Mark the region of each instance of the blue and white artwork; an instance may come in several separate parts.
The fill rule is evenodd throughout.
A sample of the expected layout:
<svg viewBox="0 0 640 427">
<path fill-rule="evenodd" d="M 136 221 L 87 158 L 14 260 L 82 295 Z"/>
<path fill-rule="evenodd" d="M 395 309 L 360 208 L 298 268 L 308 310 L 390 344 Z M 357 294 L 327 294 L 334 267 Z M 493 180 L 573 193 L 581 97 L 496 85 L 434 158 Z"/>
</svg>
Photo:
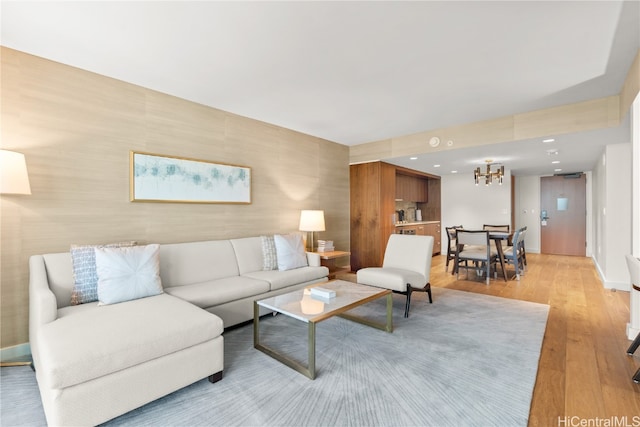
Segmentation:
<svg viewBox="0 0 640 427">
<path fill-rule="evenodd" d="M 131 152 L 131 201 L 154 201 L 208 203 L 251 203 L 251 168 L 245 167 L 142 153 Z"/>
</svg>

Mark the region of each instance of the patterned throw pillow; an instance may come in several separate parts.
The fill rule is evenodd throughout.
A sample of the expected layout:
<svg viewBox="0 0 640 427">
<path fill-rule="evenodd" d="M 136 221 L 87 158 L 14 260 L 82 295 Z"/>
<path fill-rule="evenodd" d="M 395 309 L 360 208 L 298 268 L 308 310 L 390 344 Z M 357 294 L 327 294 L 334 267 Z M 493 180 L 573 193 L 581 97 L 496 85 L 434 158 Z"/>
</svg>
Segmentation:
<svg viewBox="0 0 640 427">
<path fill-rule="evenodd" d="M 159 244 L 151 244 L 146 246 L 111 248 L 95 248 L 98 281 L 97 292 L 100 305 L 113 304 L 156 295 L 163 293 L 159 271 Z"/>
<path fill-rule="evenodd" d="M 98 297 L 97 289 L 98 279 L 95 260 L 95 247 L 101 248 L 108 247 L 110 248 L 134 246 L 137 242 L 133 241 L 129 242 L 123 242 L 101 245 L 71 245 L 70 254 L 71 252 L 74 278 L 74 286 L 71 298 L 71 304 L 75 305 L 97 301 Z"/>
<path fill-rule="evenodd" d="M 274 238 L 273 236 L 261 236 L 262 241 L 263 263 L 263 270 L 267 271 L 274 270 L 278 269 L 277 259 L 277 255 Z"/>
</svg>

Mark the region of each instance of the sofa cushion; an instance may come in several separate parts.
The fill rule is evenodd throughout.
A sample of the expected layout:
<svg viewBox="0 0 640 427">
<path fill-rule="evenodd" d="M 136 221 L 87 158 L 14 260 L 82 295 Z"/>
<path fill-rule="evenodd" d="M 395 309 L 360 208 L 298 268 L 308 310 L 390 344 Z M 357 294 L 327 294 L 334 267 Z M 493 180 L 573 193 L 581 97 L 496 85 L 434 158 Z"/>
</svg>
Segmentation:
<svg viewBox="0 0 640 427">
<path fill-rule="evenodd" d="M 248 297 L 257 296 L 262 293 L 268 292 L 270 287 L 269 283 L 265 281 L 247 277 L 240 276 L 232 277 L 195 284 L 190 285 L 165 288 L 165 293 L 175 296 L 204 309 L 214 306 Z"/>
<path fill-rule="evenodd" d="M 81 304 L 96 301 L 98 300 L 97 287 L 98 279 L 95 258 L 95 248 L 104 248 L 127 247 L 134 246 L 136 242 L 132 241 L 130 242 L 123 242 L 100 245 L 72 245 L 70 250 L 72 261 L 74 280 L 74 285 L 71 297 L 71 304 Z"/>
<path fill-rule="evenodd" d="M 239 271 L 239 275 L 252 271 L 258 271 L 263 269 L 263 259 L 262 242 L 261 237 L 246 237 L 248 238 L 231 239 L 230 241 L 236 256 Z"/>
<path fill-rule="evenodd" d="M 159 244 L 152 244 L 144 246 L 117 248 L 96 248 L 96 265 L 98 276 L 98 297 L 100 305 L 118 303 L 135 299 L 161 294 L 163 290 L 159 274 Z"/>
<path fill-rule="evenodd" d="M 240 275 L 234 250 L 229 240 L 221 240 L 217 241 L 209 241 L 168 244 L 160 245 L 160 275 L 164 288 L 211 281 L 217 279 Z"/>
<path fill-rule="evenodd" d="M 284 288 L 290 286 L 320 279 L 326 278 L 328 274 L 328 269 L 325 267 L 304 267 L 285 271 L 260 271 L 247 273 L 243 276 L 266 281 L 270 283 L 270 290 L 272 291 Z"/>
<path fill-rule="evenodd" d="M 274 239 L 276 248 L 277 256 L 278 270 L 284 271 L 307 266 L 307 258 L 305 252 L 303 240 L 301 234 L 289 234 L 285 235 L 274 235 Z"/>
<path fill-rule="evenodd" d="M 58 310 L 58 319 L 42 326 L 38 333 L 39 353 L 46 356 L 41 358 L 37 381 L 42 381 L 50 388 L 59 389 L 81 383 L 214 339 L 223 333 L 223 323 L 220 318 L 179 299 L 166 294 L 156 296 L 105 306 L 97 306 L 97 302 L 81 305 L 65 307 Z"/>
</svg>

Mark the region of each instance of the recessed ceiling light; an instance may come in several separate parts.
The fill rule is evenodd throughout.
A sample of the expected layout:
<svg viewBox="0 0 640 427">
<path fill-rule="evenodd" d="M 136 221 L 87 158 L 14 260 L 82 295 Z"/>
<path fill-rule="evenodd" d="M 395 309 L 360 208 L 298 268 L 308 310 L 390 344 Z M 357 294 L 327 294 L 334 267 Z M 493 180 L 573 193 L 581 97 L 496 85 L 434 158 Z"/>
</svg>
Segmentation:
<svg viewBox="0 0 640 427">
<path fill-rule="evenodd" d="M 454 174 L 459 172 L 456 170 L 452 170 L 451 173 Z"/>
<path fill-rule="evenodd" d="M 440 164 L 439 164 L 432 165 L 436 168 L 440 167 Z"/>
<path fill-rule="evenodd" d="M 545 139 L 541 142 L 546 143 L 550 143 L 555 141 L 555 139 L 553 138 L 548 138 L 550 139 Z"/>
<path fill-rule="evenodd" d="M 550 162 L 553 164 L 558 164 L 561 162 L 557 160 L 555 161 Z"/>
<path fill-rule="evenodd" d="M 410 160 L 417 160 L 417 157 L 410 157 Z"/>
<path fill-rule="evenodd" d="M 562 169 L 561 168 L 557 168 L 553 170 L 556 172 L 562 171 Z"/>
</svg>

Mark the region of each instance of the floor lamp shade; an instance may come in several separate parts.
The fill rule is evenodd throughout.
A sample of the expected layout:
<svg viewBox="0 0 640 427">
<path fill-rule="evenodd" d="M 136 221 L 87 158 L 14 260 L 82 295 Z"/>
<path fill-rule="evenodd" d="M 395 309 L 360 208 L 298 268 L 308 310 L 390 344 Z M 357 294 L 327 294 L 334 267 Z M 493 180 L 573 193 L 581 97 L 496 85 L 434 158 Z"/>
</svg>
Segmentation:
<svg viewBox="0 0 640 427">
<path fill-rule="evenodd" d="M 25 158 L 23 154 L 6 150 L 0 150 L 0 194 L 31 194 L 30 184 L 29 182 Z"/>
<path fill-rule="evenodd" d="M 325 231 L 324 210 L 302 210 L 300 217 L 299 230 L 302 231 L 311 232 L 311 241 L 310 248 L 312 252 L 314 248 L 313 241 L 313 233 L 319 231 Z"/>
</svg>

